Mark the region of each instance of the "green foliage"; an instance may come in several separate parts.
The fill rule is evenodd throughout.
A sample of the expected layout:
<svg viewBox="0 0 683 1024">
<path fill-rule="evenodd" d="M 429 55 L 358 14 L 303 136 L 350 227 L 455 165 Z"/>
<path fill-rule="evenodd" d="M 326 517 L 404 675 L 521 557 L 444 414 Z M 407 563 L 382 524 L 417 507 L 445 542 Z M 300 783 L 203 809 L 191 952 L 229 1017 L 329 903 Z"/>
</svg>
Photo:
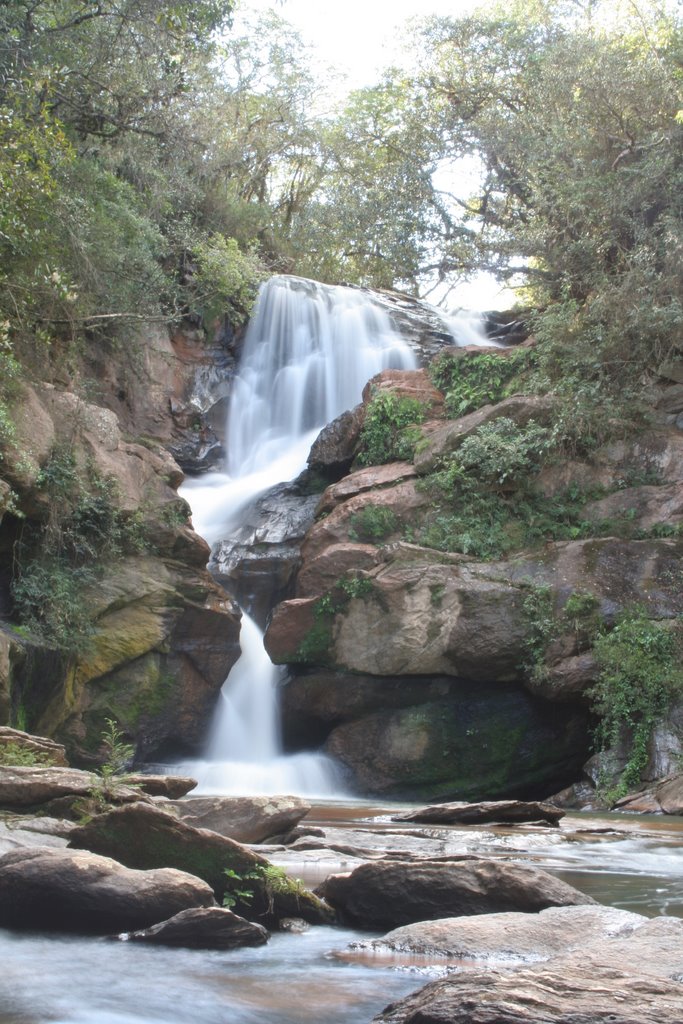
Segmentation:
<svg viewBox="0 0 683 1024">
<path fill-rule="evenodd" d="M 521 386 L 523 376 L 535 362 L 535 351 L 530 349 L 515 349 L 504 354 L 478 353 L 457 356 L 445 349 L 430 365 L 429 372 L 434 385 L 445 393 L 445 410 L 450 417 L 457 418 L 486 404 L 499 402 Z"/>
<path fill-rule="evenodd" d="M 226 889 L 223 895 L 222 906 L 228 909 L 232 909 L 240 903 L 247 905 L 253 901 L 255 894 L 254 886 L 245 885 L 246 881 L 262 881 L 262 871 L 256 869 L 241 874 L 230 868 L 226 868 L 223 873 L 228 881 Z"/>
<path fill-rule="evenodd" d="M 498 487 L 518 486 L 538 470 L 551 444 L 551 432 L 532 420 L 524 427 L 520 427 L 507 417 L 500 417 L 479 427 L 475 433 L 465 439 L 455 455 L 454 462 L 461 470 L 470 475 L 476 474 L 482 482 Z"/>
<path fill-rule="evenodd" d="M 106 718 L 106 727 L 101 736 L 102 748 L 105 758 L 104 762 L 99 766 L 99 773 L 105 781 L 110 781 L 113 777 L 123 775 L 131 765 L 135 752 L 135 747 L 124 740 L 124 733 L 113 719 Z"/>
<path fill-rule="evenodd" d="M 396 531 L 398 523 L 397 517 L 393 509 L 380 505 L 365 505 L 361 510 L 350 517 L 349 536 L 352 540 L 370 543 L 378 543 Z"/>
<path fill-rule="evenodd" d="M 366 466 L 388 463 L 394 461 L 410 461 L 413 457 L 416 443 L 420 438 L 420 432 L 417 426 L 425 419 L 425 407 L 420 401 L 406 397 L 402 397 L 389 390 L 377 389 L 367 407 L 361 435 L 361 451 L 357 461 Z"/>
<path fill-rule="evenodd" d="M 602 750 L 616 747 L 626 734 L 630 745 L 630 755 L 621 777 L 620 787 L 621 795 L 638 784 L 648 760 L 648 744 L 653 730 L 665 717 L 673 701 L 683 695 L 683 669 L 680 664 L 683 653 L 683 630 L 680 623 L 672 624 L 653 621 L 639 608 L 624 614 L 610 632 L 597 637 L 593 649 L 600 671 L 600 676 L 591 693 L 593 708 L 600 719 L 598 741 Z"/>
<path fill-rule="evenodd" d="M 33 750 L 18 743 L 10 742 L 0 746 L 0 765 L 7 766 L 51 766 L 55 764 L 55 761 L 48 751 Z"/>
<path fill-rule="evenodd" d="M 264 269 L 254 250 L 245 253 L 241 251 L 236 240 L 217 234 L 205 240 L 201 240 L 193 247 L 199 268 L 194 277 L 195 295 L 193 301 L 207 323 L 225 314 L 234 326 L 243 323 L 250 313 L 256 297 L 257 284 L 264 278 Z"/>
<path fill-rule="evenodd" d="M 55 450 L 45 464 L 37 480 L 49 509 L 46 523 L 29 525 L 17 550 L 16 574 L 12 586 L 15 614 L 37 639 L 68 654 L 75 654 L 89 649 L 93 628 L 87 589 L 95 583 L 109 562 L 117 560 L 125 553 L 140 551 L 147 543 L 144 524 L 138 514 L 128 515 L 119 509 L 116 483 L 110 478 L 103 478 L 92 466 L 83 470 L 77 464 L 73 449 L 65 447 Z"/>
<path fill-rule="evenodd" d="M 527 592 L 522 606 L 526 624 L 524 647 L 524 667 L 534 679 L 541 679 L 544 673 L 543 662 L 548 645 L 559 633 L 558 625 L 554 611 L 553 593 L 551 586 L 535 584 L 529 581 Z"/>
</svg>

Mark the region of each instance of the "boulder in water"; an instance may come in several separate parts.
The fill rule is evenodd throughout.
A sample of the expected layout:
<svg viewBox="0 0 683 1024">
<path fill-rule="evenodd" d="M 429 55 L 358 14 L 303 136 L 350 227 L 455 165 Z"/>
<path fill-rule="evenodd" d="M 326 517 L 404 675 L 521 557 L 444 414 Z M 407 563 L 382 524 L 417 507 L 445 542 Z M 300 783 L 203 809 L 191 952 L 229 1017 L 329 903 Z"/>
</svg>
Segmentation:
<svg viewBox="0 0 683 1024">
<path fill-rule="evenodd" d="M 351 924 L 366 928 L 389 928 L 414 922 L 454 916 L 520 911 L 530 913 L 554 906 L 571 906 L 596 903 L 591 898 L 542 870 L 494 861 L 466 857 L 462 859 L 442 862 L 428 861 L 417 863 L 386 861 L 364 864 L 349 874 L 331 875 L 316 891 L 339 911 L 340 916 Z"/>
<path fill-rule="evenodd" d="M 502 801 L 466 802 L 454 802 L 435 805 L 393 816 L 391 820 L 431 824 L 467 824 L 478 825 L 488 823 L 530 823 L 541 822 L 556 826 L 560 819 L 565 816 L 565 812 L 552 804 L 539 801 L 501 800 Z"/>
<path fill-rule="evenodd" d="M 293 796 L 256 796 L 252 797 L 193 797 L 170 805 L 182 820 L 195 827 L 208 829 L 241 843 L 258 844 L 273 836 L 288 832 L 310 811 L 311 805 L 301 798 Z"/>
<path fill-rule="evenodd" d="M 12 851 L 0 858 L 0 926 L 21 929 L 40 929 L 103 935 L 147 927 L 190 908 L 211 906 L 214 902 L 213 892 L 205 882 L 185 872 L 166 868 L 146 871 L 132 870 L 113 860 L 86 851 L 38 848 Z"/>
<path fill-rule="evenodd" d="M 123 934 L 121 938 L 149 944 L 196 949 L 210 949 L 221 950 L 264 945 L 268 940 L 268 931 L 261 925 L 248 921 L 225 908 L 208 907 L 184 910 L 169 919 L 145 929 Z"/>
</svg>

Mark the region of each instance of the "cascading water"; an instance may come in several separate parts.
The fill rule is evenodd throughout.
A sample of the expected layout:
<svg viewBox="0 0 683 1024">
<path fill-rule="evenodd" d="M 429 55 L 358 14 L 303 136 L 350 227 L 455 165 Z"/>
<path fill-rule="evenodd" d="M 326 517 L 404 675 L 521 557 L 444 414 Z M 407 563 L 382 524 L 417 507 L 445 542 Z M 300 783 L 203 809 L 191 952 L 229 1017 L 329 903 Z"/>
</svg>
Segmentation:
<svg viewBox="0 0 683 1024">
<path fill-rule="evenodd" d="M 183 493 L 192 506 L 195 529 L 211 542 L 228 537 L 241 526 L 245 512 L 255 498 L 278 483 L 295 478 L 304 467 L 312 443 L 323 426 L 359 402 L 366 381 L 385 368 L 410 369 L 417 364 L 413 352 L 392 327 L 386 312 L 359 290 L 323 285 L 297 278 L 275 277 L 263 287 L 246 337 L 240 369 L 233 388 L 227 426 L 228 449 L 227 472 L 189 482 Z M 185 762 L 181 767 L 199 779 L 198 793 L 293 793 L 323 796 L 335 795 L 341 788 L 338 772 L 329 757 L 308 753 L 284 756 L 281 748 L 276 697 L 280 670 L 272 665 L 263 647 L 262 633 L 245 614 L 241 634 L 242 655 L 225 682 L 204 761 Z"/>
</svg>

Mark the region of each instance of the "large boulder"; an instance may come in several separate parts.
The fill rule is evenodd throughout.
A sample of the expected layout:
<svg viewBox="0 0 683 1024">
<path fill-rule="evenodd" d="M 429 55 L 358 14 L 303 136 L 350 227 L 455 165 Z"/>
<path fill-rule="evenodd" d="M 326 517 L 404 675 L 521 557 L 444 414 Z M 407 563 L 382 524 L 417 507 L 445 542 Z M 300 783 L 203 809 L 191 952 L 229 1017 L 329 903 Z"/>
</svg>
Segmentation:
<svg viewBox="0 0 683 1024">
<path fill-rule="evenodd" d="M 498 861 L 466 858 L 452 861 L 411 863 L 384 861 L 365 864 L 346 875 L 331 875 L 317 890 L 350 924 L 369 929 L 387 929 L 414 922 L 454 916 L 518 911 L 531 913 L 553 906 L 571 906 L 595 903 L 591 898 L 541 870 Z"/>
<path fill-rule="evenodd" d="M 311 893 L 272 868 L 266 859 L 228 838 L 206 829 L 197 829 L 156 807 L 142 804 L 131 804 L 96 817 L 70 835 L 70 846 L 114 857 L 130 867 L 145 869 L 160 867 L 172 867 L 195 874 L 209 884 L 219 900 L 227 898 L 240 915 L 268 924 L 286 917 L 298 916 L 315 923 L 329 922 L 333 917 L 323 903 Z"/>
<path fill-rule="evenodd" d="M 288 832 L 310 811 L 311 805 L 301 798 L 292 796 L 255 796 L 251 797 L 193 797 L 175 802 L 169 805 L 184 822 L 196 828 L 208 829 L 241 843 L 258 844 L 273 836 Z"/>
<path fill-rule="evenodd" d="M 122 937 L 129 940 L 148 944 L 197 949 L 208 949 L 221 950 L 264 945 L 268 940 L 268 932 L 263 926 L 246 920 L 225 908 L 209 907 L 184 910 L 167 920 L 142 930 L 126 933 Z"/>
<path fill-rule="evenodd" d="M 649 922 L 623 938 L 615 938 L 539 964 L 512 971 L 493 969 L 469 971 L 450 975 L 391 1005 L 374 1018 L 373 1024 L 457 1024 L 620 1024 L 678 1024 L 683 1017 L 683 986 L 681 982 L 679 949 L 683 936 L 683 922 L 670 918 L 659 918 Z"/>
<path fill-rule="evenodd" d="M 61 798 L 89 798 L 95 793 L 101 793 L 113 802 L 129 802 L 144 799 L 136 789 L 115 781 L 108 785 L 100 775 L 71 768 L 32 766 L 0 766 L 0 809 L 20 811 L 48 804 Z"/>
<path fill-rule="evenodd" d="M 102 935 L 148 927 L 189 908 L 212 906 L 214 902 L 213 891 L 205 882 L 185 872 L 169 869 L 145 871 L 132 870 L 111 859 L 84 851 L 37 848 L 10 852 L 0 858 L 0 926 L 12 928 L 51 930 Z"/>
</svg>

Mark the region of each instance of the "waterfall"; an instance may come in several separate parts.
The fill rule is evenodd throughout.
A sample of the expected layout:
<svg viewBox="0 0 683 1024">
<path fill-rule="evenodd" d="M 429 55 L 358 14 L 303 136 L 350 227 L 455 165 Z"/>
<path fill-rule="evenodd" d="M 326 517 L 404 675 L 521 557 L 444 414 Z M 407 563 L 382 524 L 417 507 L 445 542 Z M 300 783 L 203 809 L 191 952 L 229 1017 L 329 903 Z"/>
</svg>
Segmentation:
<svg viewBox="0 0 683 1024">
<path fill-rule="evenodd" d="M 245 511 L 258 496 L 280 482 L 293 479 L 303 470 L 310 447 L 323 426 L 358 403 L 367 380 L 384 369 L 414 369 L 416 362 L 413 352 L 392 327 L 387 313 L 363 291 L 326 285 L 291 277 L 274 277 L 263 286 L 246 336 L 239 371 L 233 385 L 226 432 L 228 450 L 226 473 L 214 473 L 187 483 L 181 491 L 192 507 L 195 529 L 212 543 L 229 537 L 241 527 Z M 204 760 L 187 762 L 173 767 L 199 779 L 198 793 L 334 795 L 342 790 L 338 771 L 330 758 L 314 753 L 282 754 L 276 690 L 281 671 L 268 660 L 257 625 L 244 613 L 240 641 L 243 654 L 230 673 L 222 689 Z"/>
</svg>

